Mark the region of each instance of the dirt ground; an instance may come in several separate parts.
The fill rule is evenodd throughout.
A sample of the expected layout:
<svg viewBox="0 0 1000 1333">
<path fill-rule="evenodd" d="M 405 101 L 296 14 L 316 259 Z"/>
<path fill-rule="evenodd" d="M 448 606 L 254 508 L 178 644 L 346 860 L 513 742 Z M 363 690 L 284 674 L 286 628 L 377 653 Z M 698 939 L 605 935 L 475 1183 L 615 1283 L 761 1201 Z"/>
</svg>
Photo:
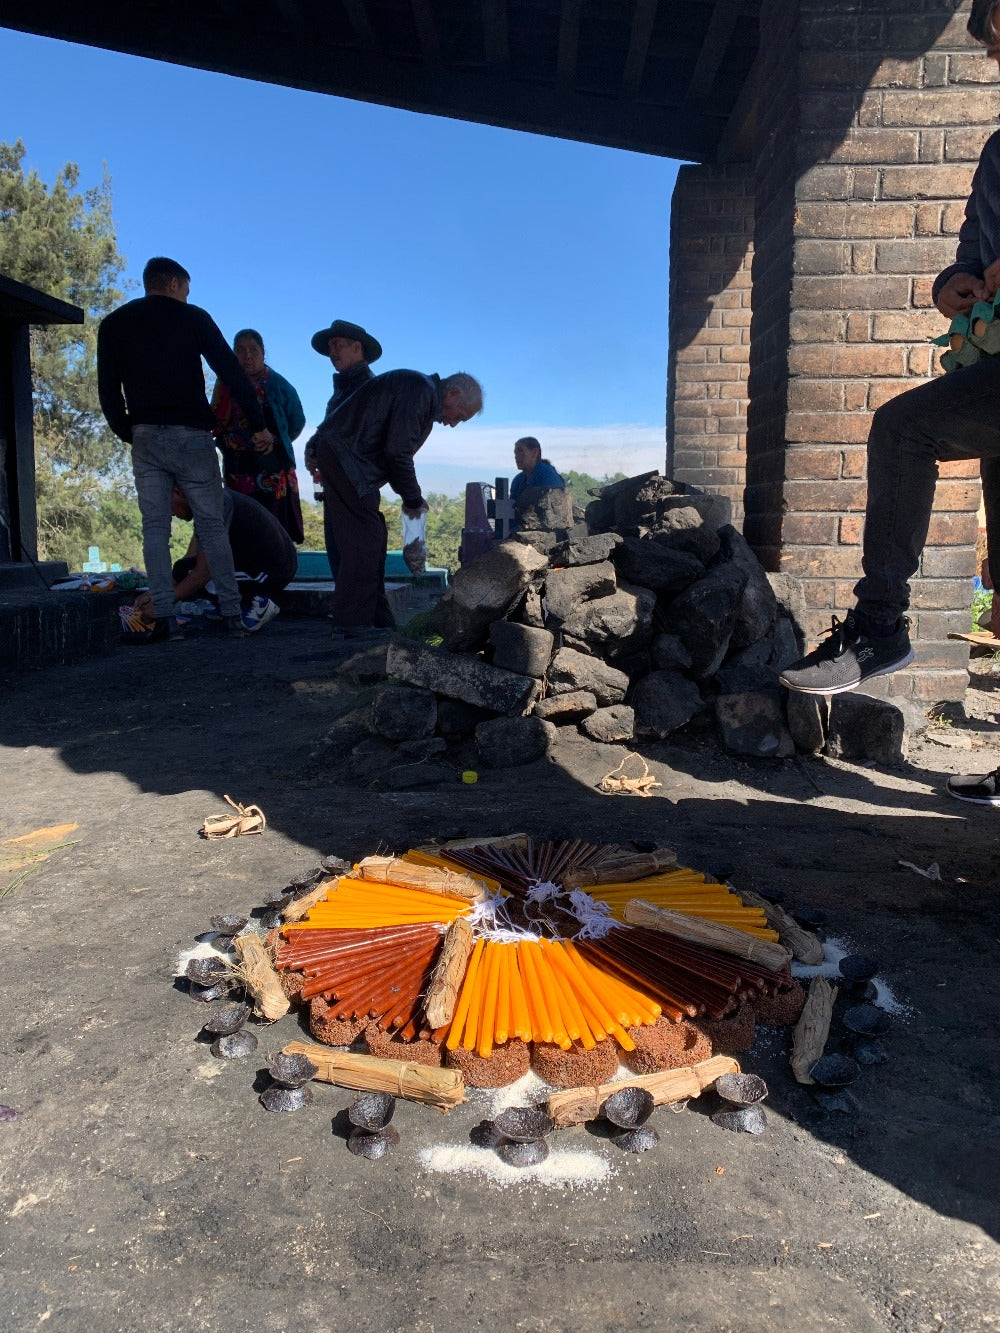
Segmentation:
<svg viewBox="0 0 1000 1333">
<path fill-rule="evenodd" d="M 662 785 L 651 799 L 601 796 L 595 785 L 621 753 L 566 736 L 551 759 L 524 769 L 481 773 L 478 785 L 454 783 L 398 793 L 341 781 L 344 753 L 320 739 L 359 699 L 336 670 L 346 651 L 333 647 L 323 622 L 283 620 L 239 644 L 208 636 L 10 678 L 0 688 L 0 842 L 52 825 L 77 824 L 49 858 L 0 877 L 3 956 L 0 1100 L 18 1113 L 0 1126 L 0 1325 L 6 1330 L 274 1330 L 631 1329 L 972 1331 L 1000 1327 L 999 1098 L 996 1063 L 999 810 L 958 804 L 942 791 L 946 774 L 996 765 L 1000 677 L 978 664 L 968 722 L 934 728 L 896 772 L 819 760 L 749 763 L 720 754 L 710 733 L 641 748 Z M 483 1093 L 448 1116 L 405 1103 L 396 1112 L 401 1145 L 379 1164 L 351 1157 L 332 1124 L 352 1095 L 319 1085 L 313 1106 L 291 1116 L 267 1114 L 256 1100 L 267 1056 L 299 1033 L 294 1014 L 259 1032 L 259 1059 L 221 1063 L 198 1037 L 205 1010 L 173 983 L 176 960 L 218 912 L 246 912 L 330 852 L 350 858 L 441 837 L 516 832 L 674 845 L 682 861 L 751 889 L 775 888 L 826 913 L 827 935 L 879 958 L 880 975 L 905 1010 L 887 1040 L 892 1059 L 857 1081 L 858 1114 L 825 1113 L 787 1074 L 787 1033 L 764 1028 L 743 1065 L 769 1079 L 768 1128 L 761 1138 L 724 1133 L 694 1103 L 680 1115 L 658 1110 L 659 1149 L 629 1157 L 582 1127 L 559 1135 L 552 1147 L 597 1161 L 607 1178 L 585 1189 L 537 1182 L 505 1187 L 488 1178 L 430 1170 L 420 1153 L 431 1146 L 461 1147 L 488 1107 Z M 270 824 L 264 837 L 206 843 L 196 831 L 226 793 L 263 806 Z M 899 865 L 940 866 L 939 881 Z"/>
</svg>

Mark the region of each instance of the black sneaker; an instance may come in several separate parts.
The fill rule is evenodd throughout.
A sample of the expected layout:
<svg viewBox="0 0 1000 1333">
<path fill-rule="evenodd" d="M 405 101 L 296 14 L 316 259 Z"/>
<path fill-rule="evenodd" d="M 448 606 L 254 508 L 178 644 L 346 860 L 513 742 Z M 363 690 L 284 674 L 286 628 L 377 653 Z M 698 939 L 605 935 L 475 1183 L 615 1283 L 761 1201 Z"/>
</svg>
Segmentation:
<svg viewBox="0 0 1000 1333">
<path fill-rule="evenodd" d="M 960 800 L 983 805 L 1000 806 L 1000 767 L 987 774 L 958 776 L 950 778 L 947 783 L 948 794 Z"/>
<path fill-rule="evenodd" d="M 865 632 L 856 614 L 853 610 L 843 622 L 833 615 L 828 641 L 782 672 L 778 680 L 789 689 L 807 694 L 828 696 L 851 690 L 869 678 L 894 672 L 911 663 L 914 658 L 908 635 L 908 620 L 901 618 L 895 631 L 887 636 L 874 636 Z"/>
</svg>

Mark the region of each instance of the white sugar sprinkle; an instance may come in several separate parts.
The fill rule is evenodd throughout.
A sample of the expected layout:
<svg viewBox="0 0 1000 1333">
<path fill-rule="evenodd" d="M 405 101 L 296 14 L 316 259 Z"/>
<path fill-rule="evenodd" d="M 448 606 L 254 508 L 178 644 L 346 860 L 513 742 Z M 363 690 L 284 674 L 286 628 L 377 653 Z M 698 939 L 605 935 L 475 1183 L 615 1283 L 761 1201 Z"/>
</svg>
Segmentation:
<svg viewBox="0 0 1000 1333">
<path fill-rule="evenodd" d="M 603 1182 L 611 1173 L 610 1165 L 602 1156 L 584 1151 L 552 1151 L 544 1162 L 536 1166 L 525 1168 L 512 1167 L 502 1161 L 493 1150 L 469 1145 L 440 1145 L 421 1150 L 419 1157 L 424 1168 L 430 1171 L 453 1174 L 469 1174 L 487 1178 L 502 1186 L 527 1184 L 563 1188 L 589 1188 Z"/>
</svg>

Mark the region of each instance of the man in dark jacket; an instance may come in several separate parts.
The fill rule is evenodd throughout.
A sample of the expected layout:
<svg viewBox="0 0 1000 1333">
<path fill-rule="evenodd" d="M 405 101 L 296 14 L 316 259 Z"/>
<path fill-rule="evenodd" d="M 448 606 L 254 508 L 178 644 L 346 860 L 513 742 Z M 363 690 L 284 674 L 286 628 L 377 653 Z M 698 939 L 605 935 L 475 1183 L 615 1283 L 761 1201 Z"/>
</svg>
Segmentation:
<svg viewBox="0 0 1000 1333">
<path fill-rule="evenodd" d="M 327 418 L 317 432 L 314 441 L 327 504 L 330 508 L 342 559 L 331 614 L 336 633 L 352 637 L 395 625 L 386 597 L 383 576 L 388 533 L 380 507 L 380 489 L 387 484 L 402 497 L 404 514 L 415 518 L 427 510 L 414 469 L 414 455 L 425 442 L 435 422 L 454 427 L 482 411 L 482 390 L 475 378 L 459 372 L 443 379 L 409 370 L 395 370 L 370 380 Z"/>
<path fill-rule="evenodd" d="M 382 357 L 381 344 L 361 326 L 345 320 L 335 319 L 328 328 L 319 331 L 312 336 L 311 345 L 316 352 L 329 358 L 334 368 L 333 385 L 334 391 L 326 406 L 326 417 L 342 405 L 355 391 L 374 377 L 369 365 Z M 324 501 L 324 537 L 332 577 L 336 581 L 340 562 L 330 505 L 326 504 L 325 495 L 318 497 Z M 305 449 L 305 464 L 316 482 L 321 480 L 312 439 Z"/>
<path fill-rule="evenodd" d="M 868 489 L 861 578 L 855 587 L 856 604 L 843 623 L 835 616 L 828 641 L 783 672 L 780 680 L 790 689 L 814 695 L 830 695 L 852 689 L 868 678 L 896 671 L 914 660 L 908 633 L 909 580 L 917 568 L 929 527 L 939 462 L 975 458 L 983 459 L 988 505 L 1000 506 L 1000 356 L 985 356 L 975 363 L 920 385 L 887 402 L 874 413 L 868 441 Z M 949 319 L 968 312 L 978 300 L 991 300 L 1000 287 L 1000 135 L 998 131 L 985 143 L 973 181 L 954 264 L 944 270 L 934 282 L 933 295 L 938 310 Z M 968 26 L 971 35 L 987 47 L 990 58 L 1000 58 L 1000 5 L 997 0 L 975 0 Z M 1000 772 L 995 779 L 1000 796 Z"/>
<path fill-rule="evenodd" d="M 174 598 L 169 547 L 172 487 L 180 485 L 190 501 L 202 543 L 215 575 L 222 615 L 231 634 L 242 637 L 244 630 L 232 556 L 222 515 L 223 488 L 212 428 L 214 419 L 205 394 L 202 356 L 231 391 L 254 428 L 253 443 L 272 443 L 255 390 L 208 312 L 187 303 L 191 277 L 176 261 L 159 256 L 148 261 L 143 273 L 144 295 L 106 316 L 98 332 L 98 381 L 100 404 L 112 431 L 131 446 L 136 489 L 142 517 L 144 556 L 156 623 L 147 643 L 180 637 L 173 615 Z"/>
</svg>

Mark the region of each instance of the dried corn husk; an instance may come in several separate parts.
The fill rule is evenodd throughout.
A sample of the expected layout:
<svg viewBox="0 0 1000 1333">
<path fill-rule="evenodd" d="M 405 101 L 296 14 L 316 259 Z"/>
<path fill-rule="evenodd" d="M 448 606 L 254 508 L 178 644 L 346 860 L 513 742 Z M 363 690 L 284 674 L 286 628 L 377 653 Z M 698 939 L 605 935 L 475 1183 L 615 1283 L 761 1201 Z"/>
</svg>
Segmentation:
<svg viewBox="0 0 1000 1333">
<path fill-rule="evenodd" d="M 367 881 L 392 884 L 461 899 L 467 902 L 481 902 L 485 897 L 485 885 L 469 876 L 445 869 L 411 863 L 394 857 L 368 856 L 356 865 L 357 877 Z"/>
<path fill-rule="evenodd" d="M 439 959 L 434 969 L 426 994 L 424 1011 L 427 1023 L 432 1030 L 436 1030 L 451 1022 L 465 975 L 468 960 L 474 945 L 473 929 L 466 919 L 458 918 L 449 926 Z"/>
<path fill-rule="evenodd" d="M 388 1092 L 395 1096 L 429 1105 L 446 1113 L 454 1106 L 465 1101 L 464 1079 L 460 1071 L 339 1051 L 325 1046 L 296 1041 L 292 1041 L 283 1048 L 283 1054 L 304 1054 L 318 1069 L 315 1079 L 355 1090 Z"/>
<path fill-rule="evenodd" d="M 746 960 L 773 971 L 779 971 L 791 961 L 791 952 L 779 943 L 762 940 L 744 931 L 726 924 L 660 907 L 641 899 L 632 899 L 625 905 L 624 918 L 630 923 L 710 947 Z"/>
<path fill-rule="evenodd" d="M 676 852 L 667 848 L 660 848 L 648 853 L 626 852 L 618 849 L 596 860 L 591 865 L 569 871 L 564 879 L 564 887 L 568 889 L 595 885 L 627 883 L 667 870 L 675 869 L 677 863 Z"/>
<path fill-rule="evenodd" d="M 824 953 L 822 944 L 814 934 L 803 929 L 778 905 L 756 894 L 740 889 L 739 894 L 745 905 L 754 906 L 763 909 L 769 926 L 778 932 L 781 943 L 785 944 L 791 952 L 794 959 L 809 966 L 814 966 L 823 962 Z"/>
<path fill-rule="evenodd" d="M 290 1003 L 283 990 L 263 942 L 257 935 L 250 934 L 235 937 L 233 944 L 240 961 L 239 974 L 253 998 L 256 1013 L 269 1020 L 277 1020 L 289 1011 Z"/>
<path fill-rule="evenodd" d="M 814 1082 L 808 1072 L 814 1063 L 822 1056 L 829 1033 L 834 1005 L 839 989 L 832 985 L 822 976 L 814 976 L 811 980 L 805 1004 L 793 1034 L 793 1048 L 790 1061 L 794 1076 L 799 1083 L 810 1084 Z"/>
<path fill-rule="evenodd" d="M 598 785 L 602 792 L 614 794 L 619 793 L 635 794 L 644 797 L 650 796 L 653 789 L 663 786 L 650 772 L 646 761 L 637 753 L 629 752 L 622 760 L 616 768 L 604 775 Z M 643 772 L 635 777 L 628 777 L 625 770 L 630 760 L 637 760 L 642 764 Z"/>
<path fill-rule="evenodd" d="M 228 814 L 213 815 L 206 817 L 199 833 L 206 838 L 233 838 L 245 834 L 262 834 L 266 827 L 266 819 L 262 810 L 256 804 L 245 807 L 240 803 L 235 802 L 228 794 L 223 797 L 236 813 L 232 815 Z"/>
</svg>

